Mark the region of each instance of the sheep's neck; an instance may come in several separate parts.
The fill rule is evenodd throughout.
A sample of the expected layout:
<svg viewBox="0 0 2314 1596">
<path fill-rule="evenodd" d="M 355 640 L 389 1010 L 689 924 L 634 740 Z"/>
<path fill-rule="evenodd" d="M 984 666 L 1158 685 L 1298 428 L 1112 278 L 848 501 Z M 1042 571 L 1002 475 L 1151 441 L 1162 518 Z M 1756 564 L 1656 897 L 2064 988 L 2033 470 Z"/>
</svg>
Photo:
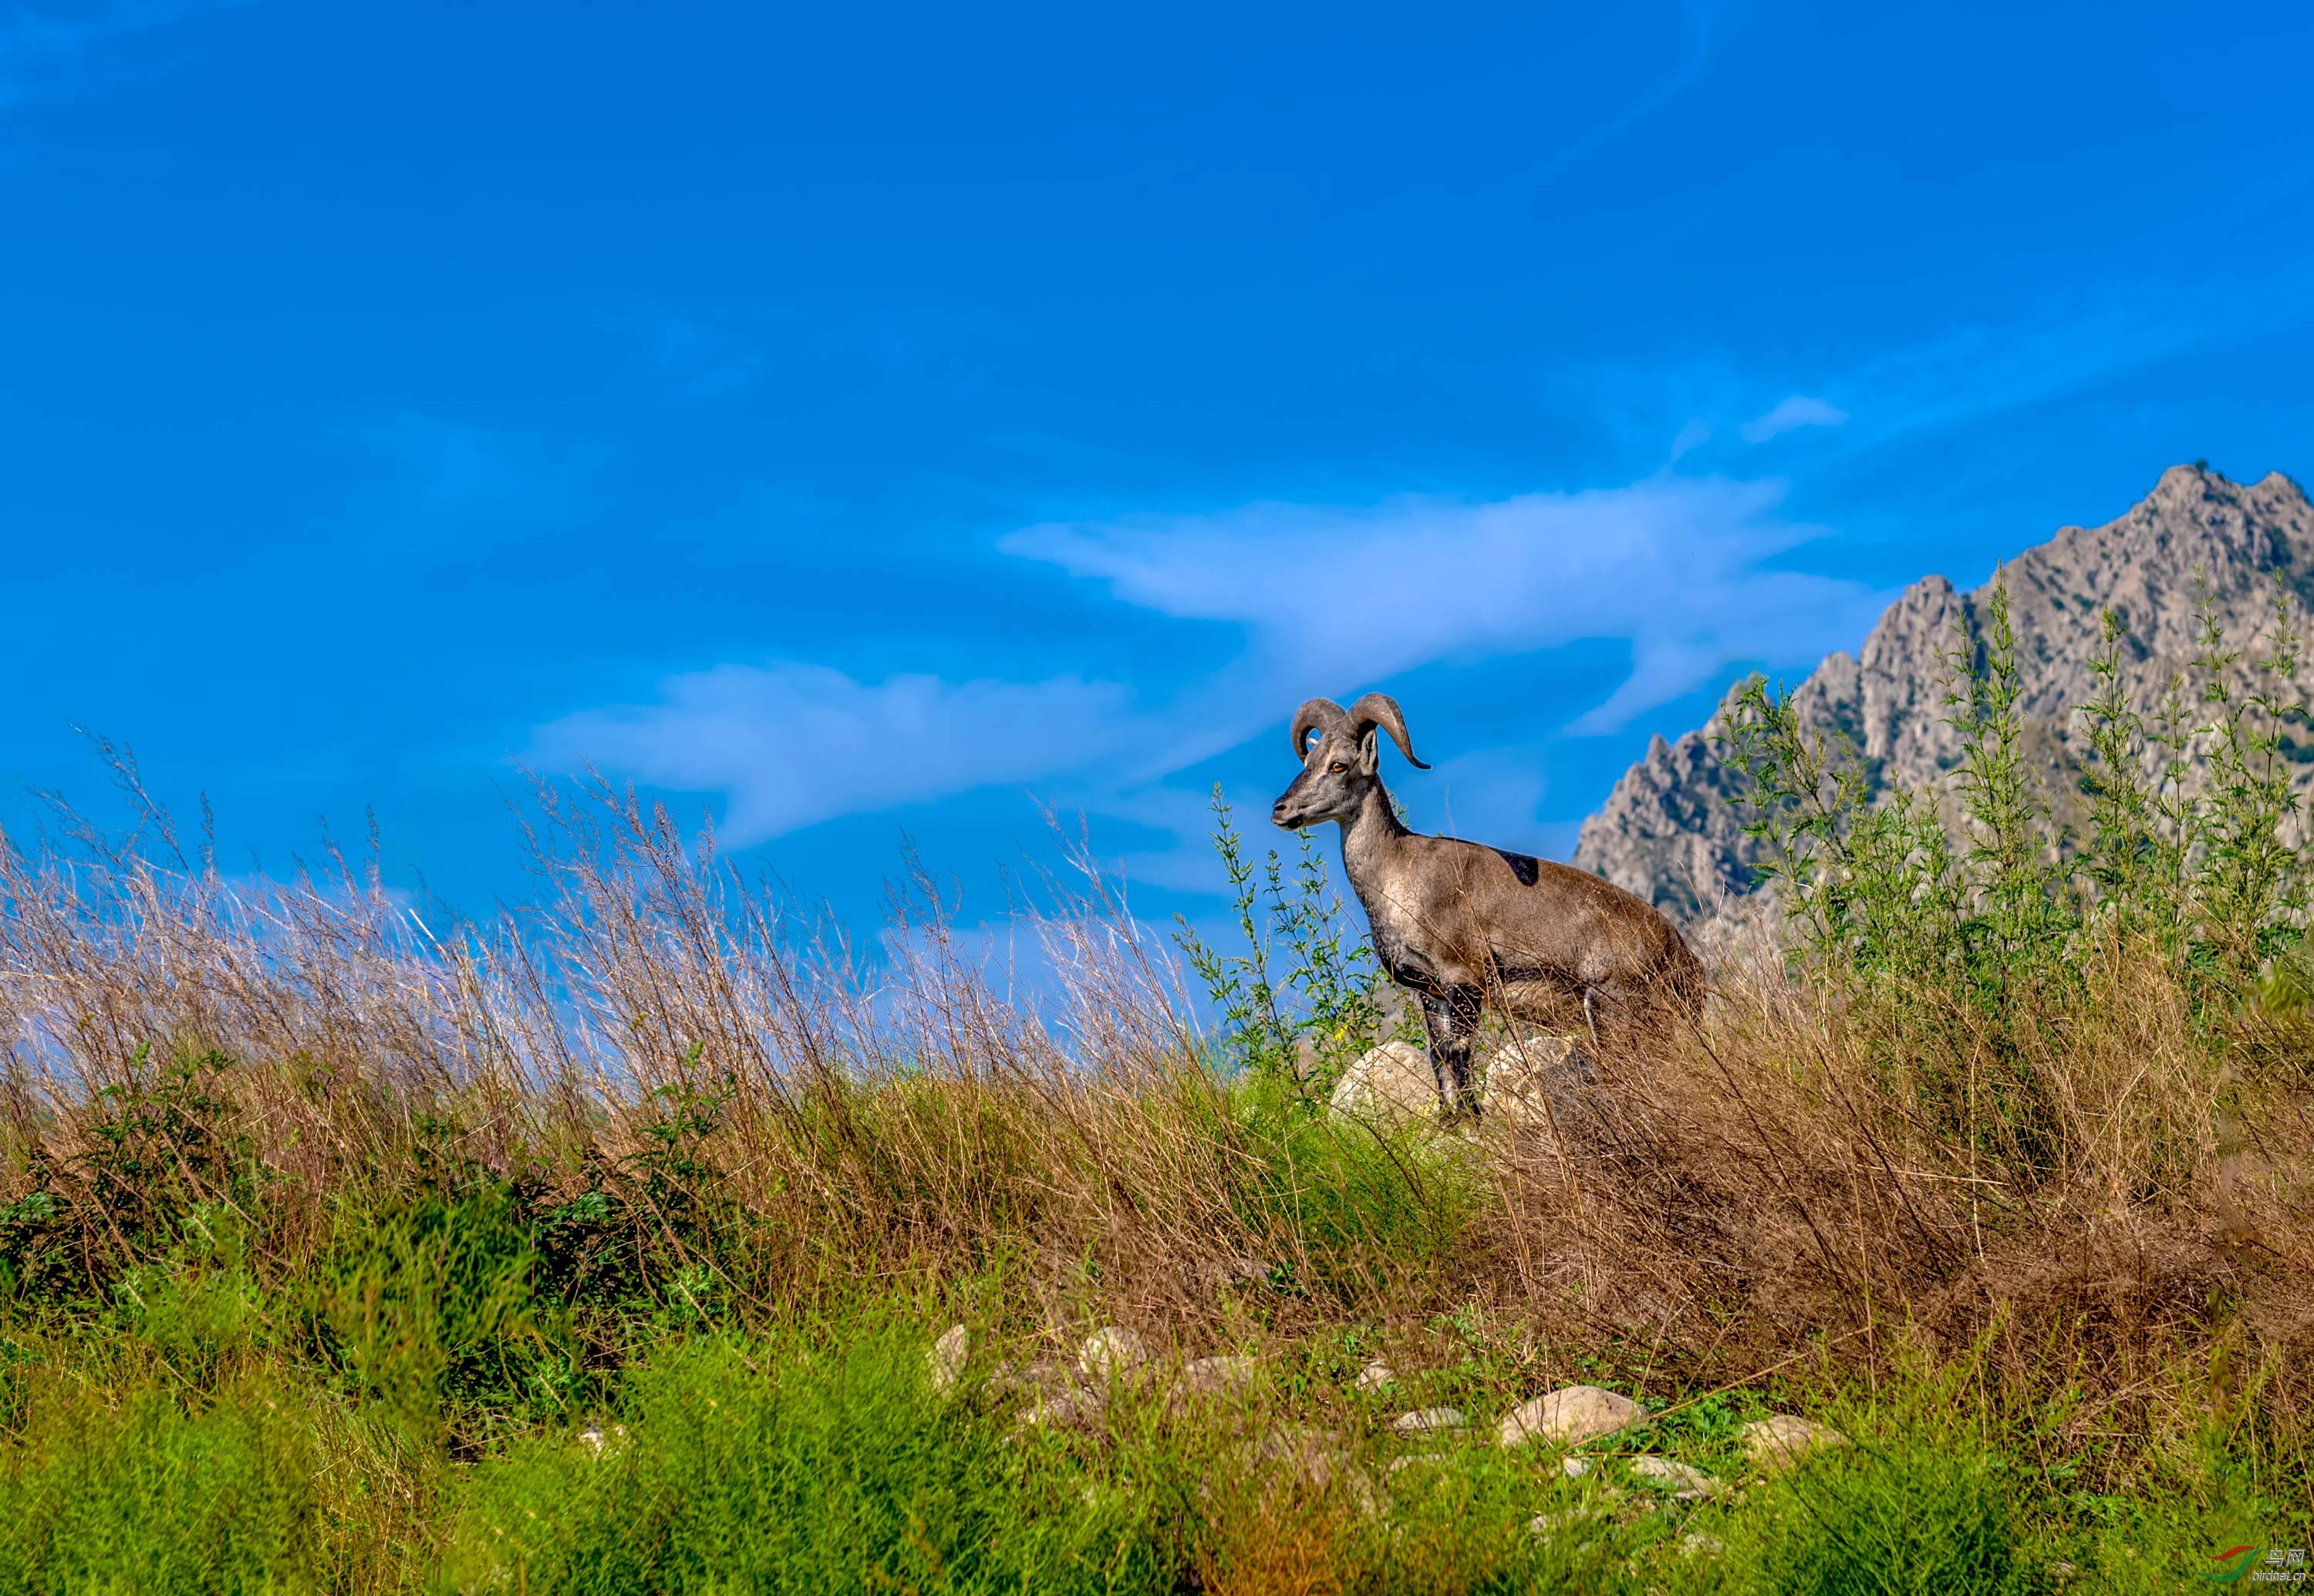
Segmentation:
<svg viewBox="0 0 2314 1596">
<path fill-rule="evenodd" d="M 1357 810 L 1341 824 L 1345 869 L 1363 902 L 1366 898 L 1364 884 L 1382 876 L 1387 860 L 1395 852 L 1400 841 L 1411 833 L 1400 820 L 1386 789 L 1378 781 L 1367 790 Z"/>
</svg>

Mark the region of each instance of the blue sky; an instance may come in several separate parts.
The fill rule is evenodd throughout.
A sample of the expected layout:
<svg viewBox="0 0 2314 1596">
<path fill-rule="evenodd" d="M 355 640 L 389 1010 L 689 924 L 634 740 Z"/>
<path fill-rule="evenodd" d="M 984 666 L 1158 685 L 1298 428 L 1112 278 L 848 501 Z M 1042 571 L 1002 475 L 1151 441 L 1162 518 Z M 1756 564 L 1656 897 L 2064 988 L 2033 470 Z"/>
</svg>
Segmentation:
<svg viewBox="0 0 2314 1596">
<path fill-rule="evenodd" d="M 632 779 L 850 915 L 871 915 L 905 832 L 981 913 L 999 911 L 998 868 L 1046 857 L 1039 804 L 1082 815 L 1151 912 L 1210 910 L 1201 806 L 1214 781 L 1258 807 L 1292 774 L 1282 730 L 1300 698 L 1394 692 L 1434 772 L 1395 778 L 1419 822 L 1556 854 L 1650 736 L 1695 725 L 1729 679 L 1854 646 L 1892 589 L 1932 569 L 1968 583 L 2062 524 L 2114 516 L 2181 459 L 2244 476 L 2314 472 L 2314 126 L 2303 101 L 2314 12 L 2301 5 L 1677 4 L 1229 8 L 128 4 L 0 5 L 0 537 L 9 595 L 0 640 L 0 789 L 105 790 L 78 727 L 132 745 L 164 798 L 214 806 L 225 856 L 273 867 L 375 810 L 389 877 L 475 911 L 524 886 L 503 802 L 524 766 Z"/>
</svg>

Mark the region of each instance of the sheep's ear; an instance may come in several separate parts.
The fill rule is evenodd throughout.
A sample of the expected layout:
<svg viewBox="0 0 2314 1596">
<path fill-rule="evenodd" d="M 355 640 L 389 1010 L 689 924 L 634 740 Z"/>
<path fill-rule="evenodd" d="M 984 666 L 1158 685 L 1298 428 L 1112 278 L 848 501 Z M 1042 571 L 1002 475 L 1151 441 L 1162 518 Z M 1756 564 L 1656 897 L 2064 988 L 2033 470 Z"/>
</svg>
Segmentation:
<svg viewBox="0 0 2314 1596">
<path fill-rule="evenodd" d="M 1378 729 L 1370 726 L 1361 738 L 1359 745 L 1359 759 L 1361 771 L 1367 775 L 1374 775 L 1378 769 Z"/>
</svg>

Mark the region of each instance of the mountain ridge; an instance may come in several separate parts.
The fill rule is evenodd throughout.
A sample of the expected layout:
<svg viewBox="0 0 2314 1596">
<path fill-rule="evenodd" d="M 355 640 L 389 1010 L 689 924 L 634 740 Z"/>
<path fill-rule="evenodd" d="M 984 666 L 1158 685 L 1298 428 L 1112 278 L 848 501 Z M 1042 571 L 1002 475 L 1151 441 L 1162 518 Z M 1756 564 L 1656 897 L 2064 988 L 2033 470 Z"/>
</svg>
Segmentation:
<svg viewBox="0 0 2314 1596">
<path fill-rule="evenodd" d="M 1898 785 L 1926 786 L 1956 763 L 1961 739 L 1946 721 L 1944 656 L 1954 647 L 1956 620 L 1981 630 L 1995 583 L 2006 583 L 2017 636 L 2029 750 L 2051 802 L 2062 813 L 2077 788 L 2083 732 L 2072 710 L 2096 691 L 2089 667 L 2107 605 L 2128 624 L 2121 676 L 2142 708 L 2149 705 L 2197 654 L 2202 578 L 2226 649 L 2248 651 L 2271 631 L 2277 578 L 2301 628 L 2314 602 L 2314 507 L 2299 484 L 2278 471 L 2244 485 L 2196 463 L 2170 467 L 2143 499 L 2102 526 L 2069 525 L 2004 564 L 1991 582 L 1965 594 L 1940 574 L 1916 579 L 1889 607 L 1856 651 L 1834 651 L 1793 690 L 1796 705 L 1810 727 L 1842 734 L 1863 753 L 1874 798 Z M 1743 778 L 1720 752 L 1738 683 L 1703 727 L 1668 742 L 1659 735 L 1583 825 L 1572 862 L 1621 885 L 1687 922 L 1701 921 L 1752 889 L 1759 845 L 1742 834 Z M 2313 749 L 2295 772 L 2300 791 L 2314 788 Z M 2246 684 L 2252 667 L 2245 657 L 2230 673 Z"/>
</svg>

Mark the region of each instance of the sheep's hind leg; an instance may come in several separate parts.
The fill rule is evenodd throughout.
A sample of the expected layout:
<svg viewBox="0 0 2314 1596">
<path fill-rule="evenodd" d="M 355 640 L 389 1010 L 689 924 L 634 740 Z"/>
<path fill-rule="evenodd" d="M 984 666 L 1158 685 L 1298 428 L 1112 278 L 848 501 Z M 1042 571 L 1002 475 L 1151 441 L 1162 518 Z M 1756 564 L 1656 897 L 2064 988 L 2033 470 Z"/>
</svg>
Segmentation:
<svg viewBox="0 0 2314 1596">
<path fill-rule="evenodd" d="M 1454 988 L 1442 996 L 1423 995 L 1421 1001 L 1432 1065 L 1440 1099 L 1442 1121 L 1451 1124 L 1465 1116 L 1476 1120 L 1479 1111 L 1479 1098 L 1471 1084 L 1470 1053 L 1481 1010 L 1477 994 Z"/>
</svg>

